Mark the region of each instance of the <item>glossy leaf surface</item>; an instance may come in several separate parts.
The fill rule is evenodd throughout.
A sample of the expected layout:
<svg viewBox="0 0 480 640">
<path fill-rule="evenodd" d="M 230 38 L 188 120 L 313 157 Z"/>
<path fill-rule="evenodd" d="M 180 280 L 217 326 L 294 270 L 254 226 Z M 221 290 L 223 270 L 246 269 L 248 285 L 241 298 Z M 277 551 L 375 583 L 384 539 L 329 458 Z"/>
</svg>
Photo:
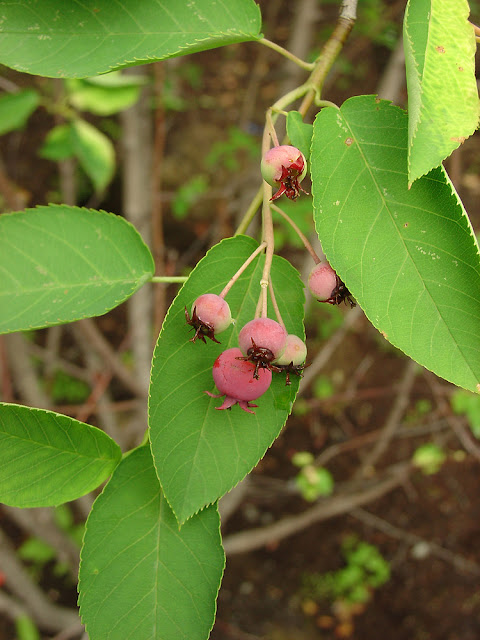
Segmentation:
<svg viewBox="0 0 480 640">
<path fill-rule="evenodd" d="M 409 126 L 408 167 L 410 183 L 439 165 L 468 137 L 473 134 L 478 125 L 479 113 L 479 100 L 475 75 L 475 59 L 476 43 L 472 24 L 468 21 L 469 7 L 467 0 L 410 0 L 407 5 L 404 23 L 404 43 L 407 73 Z"/>
<path fill-rule="evenodd" d="M 2 17 L 0 47 L 0 63 L 24 72 L 51 77 L 87 77 L 126 67 L 210 49 L 233 43 L 254 40 L 260 37 L 261 18 L 258 5 L 252 0 L 164 0 L 160 2 L 149 0 L 117 0 L 88 0 L 68 3 L 68 11 L 64 0 L 43 0 L 40 4 L 32 0 L 24 2 L 5 0 L 2 4 Z"/>
<path fill-rule="evenodd" d="M 224 350 L 238 345 L 237 336 L 243 325 L 253 318 L 260 290 L 263 257 L 255 259 L 226 296 L 236 324 L 217 336 L 222 344 L 191 342 L 192 333 L 185 321 L 185 305 L 190 313 L 194 300 L 203 293 L 218 293 L 259 244 L 245 235 L 225 240 L 216 246 L 197 265 L 170 308 L 154 352 L 149 401 L 150 435 L 155 465 L 166 496 L 179 522 L 183 522 L 206 505 L 212 503 L 238 483 L 257 463 L 278 435 L 290 411 L 299 384 L 295 375 L 290 387 L 285 385 L 285 376 L 277 372 L 269 390 L 254 403 L 258 405 L 253 416 L 236 405 L 230 410 L 216 410 L 223 400 L 208 397 L 204 391 L 216 392 L 212 377 L 212 366 L 217 356 Z M 303 285 L 296 270 L 287 262 L 279 258 L 274 261 L 272 278 L 277 300 L 288 332 L 303 336 Z"/>
<path fill-rule="evenodd" d="M 117 444 L 103 431 L 63 415 L 44 410 L 2 403 L 0 407 L 0 502 L 17 507 L 30 507 L 53 506 L 76 499 L 98 487 L 111 473 L 121 458 L 121 451 Z"/>
<path fill-rule="evenodd" d="M 361 96 L 346 101 L 340 110 L 330 108 L 322 110 L 315 122 L 311 159 L 316 227 L 326 256 L 364 310 L 369 319 L 389 341 L 424 366 L 457 385 L 475 391 L 480 380 L 480 261 L 478 247 L 467 215 L 443 169 L 437 169 L 415 182 L 409 191 L 407 184 L 407 116 L 402 110 L 372 96 Z"/>
<path fill-rule="evenodd" d="M 154 268 L 152 256 L 136 230 L 123 218 L 108 213 L 59 205 L 51 205 L 12 214 L 4 214 L 0 218 L 0 332 L 4 333 L 52 325 L 103 314 L 121 303 L 131 295 L 153 275 Z"/>
<path fill-rule="evenodd" d="M 217 595 L 224 567 L 224 558 L 219 529 L 219 517 L 216 505 L 206 508 L 179 529 L 176 520 L 161 491 L 148 447 L 142 447 L 129 454 L 120 464 L 102 493 L 97 499 L 88 518 L 81 557 L 79 584 L 79 602 L 82 619 L 91 640 L 124 640 L 131 637 L 137 640 L 206 640 L 213 625 Z"/>
</svg>

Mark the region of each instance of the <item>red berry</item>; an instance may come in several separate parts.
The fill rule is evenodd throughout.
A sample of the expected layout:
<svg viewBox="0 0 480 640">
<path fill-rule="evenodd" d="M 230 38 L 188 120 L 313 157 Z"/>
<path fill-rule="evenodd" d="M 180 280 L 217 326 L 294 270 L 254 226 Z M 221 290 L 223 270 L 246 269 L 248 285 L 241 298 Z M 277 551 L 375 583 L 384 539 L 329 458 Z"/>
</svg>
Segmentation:
<svg viewBox="0 0 480 640">
<path fill-rule="evenodd" d="M 242 358 L 242 353 L 239 348 L 231 348 L 221 353 L 215 361 L 212 371 L 212 375 L 216 386 L 221 394 L 213 394 L 207 391 L 205 393 L 212 397 L 226 396 L 221 406 L 215 408 L 220 410 L 227 409 L 238 403 L 241 408 L 250 413 L 255 413 L 250 409 L 257 406 L 249 403 L 251 401 L 257 399 L 269 388 L 272 378 L 272 373 L 267 369 L 262 369 L 256 379 L 254 376 L 255 364 Z"/>
<path fill-rule="evenodd" d="M 218 343 L 214 336 L 226 330 L 230 325 L 232 321 L 230 309 L 228 303 L 221 297 L 215 294 L 207 293 L 198 297 L 193 304 L 190 317 L 185 307 L 185 312 L 187 324 L 191 325 L 196 331 L 194 336 L 190 341 L 195 342 L 197 338 L 206 343 L 205 336 Z"/>
<path fill-rule="evenodd" d="M 288 145 L 280 145 L 269 150 L 262 159 L 261 166 L 261 171 L 263 179 L 272 186 L 279 189 L 270 199 L 275 200 L 285 193 L 288 198 L 295 200 L 298 196 L 300 190 L 304 191 L 300 185 L 307 172 L 307 166 L 305 158 L 301 151 L 295 147 Z"/>
</svg>

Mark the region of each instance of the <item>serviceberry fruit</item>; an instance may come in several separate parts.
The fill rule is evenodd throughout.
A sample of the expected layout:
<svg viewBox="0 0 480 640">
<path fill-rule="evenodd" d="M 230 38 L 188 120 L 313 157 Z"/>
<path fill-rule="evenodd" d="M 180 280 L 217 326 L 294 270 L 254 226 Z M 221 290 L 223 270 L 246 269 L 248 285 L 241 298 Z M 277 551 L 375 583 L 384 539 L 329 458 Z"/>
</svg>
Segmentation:
<svg viewBox="0 0 480 640">
<path fill-rule="evenodd" d="M 348 301 L 351 307 L 356 306 L 347 287 L 339 277 L 331 266 L 327 261 L 322 261 L 313 268 L 308 278 L 308 286 L 312 294 L 318 301 L 327 303 L 337 305 L 344 301 Z"/>
<path fill-rule="evenodd" d="M 232 321 L 231 313 L 228 303 L 218 295 L 207 293 L 198 297 L 193 304 L 190 316 L 186 307 L 185 308 L 186 323 L 195 329 L 195 334 L 191 340 L 193 342 L 199 339 L 206 343 L 206 337 L 215 342 L 220 343 L 215 337 L 215 335 L 224 331 L 229 327 Z"/>
<path fill-rule="evenodd" d="M 295 147 L 288 145 L 282 145 L 271 148 L 264 156 L 261 162 L 261 171 L 263 179 L 269 184 L 278 189 L 270 200 L 276 200 L 284 194 L 291 200 L 295 200 L 299 195 L 300 190 L 306 193 L 300 184 L 307 172 L 307 166 L 305 158 L 301 151 Z"/>
<path fill-rule="evenodd" d="M 305 361 L 307 353 L 307 348 L 305 342 L 300 338 L 293 334 L 288 334 L 287 336 L 285 349 L 282 355 L 273 361 L 271 368 L 275 371 L 286 373 L 286 385 L 290 385 L 290 374 L 294 374 L 302 378 L 305 365 Z"/>
<path fill-rule="evenodd" d="M 231 348 L 221 353 L 215 361 L 212 371 L 213 380 L 220 393 L 216 394 L 206 391 L 205 393 L 214 398 L 225 396 L 223 404 L 215 409 L 221 410 L 228 409 L 237 403 L 245 412 L 254 413 L 251 409 L 259 406 L 250 403 L 265 393 L 271 384 L 272 374 L 270 370 L 264 368 L 258 372 L 258 376 L 254 377 L 255 364 L 242 358 L 242 353 L 239 348 Z"/>
<path fill-rule="evenodd" d="M 279 323 L 269 318 L 257 318 L 247 323 L 241 330 L 238 338 L 240 350 L 243 352 L 244 359 L 252 361 L 255 365 L 253 376 L 258 378 L 260 368 L 264 369 L 269 367 L 270 363 L 281 356 L 286 346 L 287 332 Z"/>
</svg>

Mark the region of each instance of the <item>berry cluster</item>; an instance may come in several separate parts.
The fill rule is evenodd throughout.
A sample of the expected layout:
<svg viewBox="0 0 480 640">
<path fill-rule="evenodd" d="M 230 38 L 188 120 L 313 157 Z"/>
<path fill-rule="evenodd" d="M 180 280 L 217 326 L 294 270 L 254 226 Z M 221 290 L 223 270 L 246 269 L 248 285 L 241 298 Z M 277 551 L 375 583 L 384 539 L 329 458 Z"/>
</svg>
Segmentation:
<svg viewBox="0 0 480 640">
<path fill-rule="evenodd" d="M 204 391 L 213 398 L 225 397 L 218 410 L 229 409 L 237 403 L 245 412 L 255 413 L 251 410 L 259 405 L 251 404 L 268 390 L 272 381 L 273 373 L 284 373 L 286 384 L 290 384 L 290 375 L 303 376 L 307 351 L 305 342 L 295 334 L 287 334 L 277 308 L 278 322 L 267 317 L 266 282 L 271 287 L 269 268 L 265 267 L 262 280 L 262 290 L 260 298 L 261 317 L 257 317 L 246 323 L 238 334 L 238 346 L 223 351 L 214 362 L 212 373 L 219 394 Z M 209 293 L 201 295 L 194 301 L 190 312 L 185 308 L 186 323 L 196 331 L 190 341 L 202 340 L 206 344 L 206 337 L 219 344 L 216 336 L 226 330 L 232 322 L 231 312 L 225 296 L 238 277 L 255 256 L 262 250 L 266 251 L 265 265 L 270 264 L 273 253 L 273 230 L 271 216 L 266 226 L 270 227 L 269 235 L 264 233 L 264 241 L 237 272 L 219 295 Z M 305 156 L 294 146 L 278 145 L 266 151 L 261 164 L 261 172 L 266 183 L 279 188 L 269 201 L 276 200 L 284 194 L 293 201 L 303 189 L 299 184 L 306 174 L 307 168 Z M 328 262 L 319 259 L 305 237 L 301 235 L 303 241 L 316 263 L 308 278 L 308 287 L 317 300 L 332 304 L 339 304 L 344 301 L 356 306 L 347 288 Z M 267 211 L 271 207 L 286 216 L 277 206 L 268 204 Z"/>
<path fill-rule="evenodd" d="M 212 375 L 219 394 L 206 393 L 212 397 L 226 396 L 223 402 L 217 409 L 227 409 L 238 403 L 243 410 L 253 414 L 252 408 L 257 407 L 251 403 L 265 393 L 272 381 L 272 372 L 284 372 L 286 376 L 286 384 L 290 384 L 290 373 L 301 376 L 305 365 L 306 345 L 298 336 L 288 333 L 281 324 L 269 318 L 262 317 L 251 320 L 241 329 L 238 339 L 239 346 L 222 352 L 214 362 Z M 210 339 L 217 342 L 216 335 L 227 329 L 231 322 L 231 314 L 228 304 L 221 296 L 213 294 L 202 294 L 192 305 L 191 316 L 185 308 L 187 323 L 194 328 L 195 333 L 191 341 Z"/>
</svg>

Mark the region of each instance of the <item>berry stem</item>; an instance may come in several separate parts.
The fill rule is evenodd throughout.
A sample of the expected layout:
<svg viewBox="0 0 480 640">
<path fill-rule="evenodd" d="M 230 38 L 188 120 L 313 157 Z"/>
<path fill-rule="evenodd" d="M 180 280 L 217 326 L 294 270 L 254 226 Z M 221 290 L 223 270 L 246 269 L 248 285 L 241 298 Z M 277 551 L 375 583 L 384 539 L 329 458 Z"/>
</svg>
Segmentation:
<svg viewBox="0 0 480 640">
<path fill-rule="evenodd" d="M 272 280 L 270 277 L 269 282 L 269 290 L 272 302 L 272 306 L 273 306 L 278 323 L 285 329 L 286 329 L 285 325 L 278 306 L 275 295 Z"/>
<path fill-rule="evenodd" d="M 320 264 L 321 260 L 313 248 L 313 247 L 307 238 L 292 219 L 281 209 L 277 205 L 271 204 L 271 208 L 280 214 L 291 226 L 300 238 L 302 241 L 305 247 L 312 257 L 315 263 L 316 264 Z"/>
<path fill-rule="evenodd" d="M 259 188 L 250 205 L 249 206 L 236 230 L 234 235 L 240 235 L 245 233 L 249 225 L 256 213 L 262 202 L 263 196 L 263 185 L 259 187 Z"/>
<path fill-rule="evenodd" d="M 256 41 L 279 53 L 299 66 L 307 70 L 312 70 L 314 67 L 314 63 L 309 63 L 303 60 L 296 56 L 286 49 L 277 44 L 276 43 L 264 38 L 262 38 Z"/>
<path fill-rule="evenodd" d="M 271 266 L 274 252 L 274 239 L 272 215 L 270 205 L 270 200 L 272 196 L 272 187 L 264 181 L 263 194 L 263 204 L 262 213 L 263 225 L 262 238 L 264 243 L 266 243 L 265 260 L 262 276 L 260 283 L 262 290 L 262 304 L 261 317 L 267 317 L 267 311 L 268 299 L 267 292 L 270 275 Z"/>
<path fill-rule="evenodd" d="M 227 294 L 240 276 L 254 259 L 258 255 L 264 250 L 267 245 L 266 242 L 262 242 L 247 259 L 232 277 L 224 288 L 218 296 L 224 299 Z"/>
<path fill-rule="evenodd" d="M 272 139 L 273 145 L 275 146 L 279 146 L 279 143 L 272 116 L 272 110 L 268 109 L 266 113 L 266 126 Z"/>
</svg>

